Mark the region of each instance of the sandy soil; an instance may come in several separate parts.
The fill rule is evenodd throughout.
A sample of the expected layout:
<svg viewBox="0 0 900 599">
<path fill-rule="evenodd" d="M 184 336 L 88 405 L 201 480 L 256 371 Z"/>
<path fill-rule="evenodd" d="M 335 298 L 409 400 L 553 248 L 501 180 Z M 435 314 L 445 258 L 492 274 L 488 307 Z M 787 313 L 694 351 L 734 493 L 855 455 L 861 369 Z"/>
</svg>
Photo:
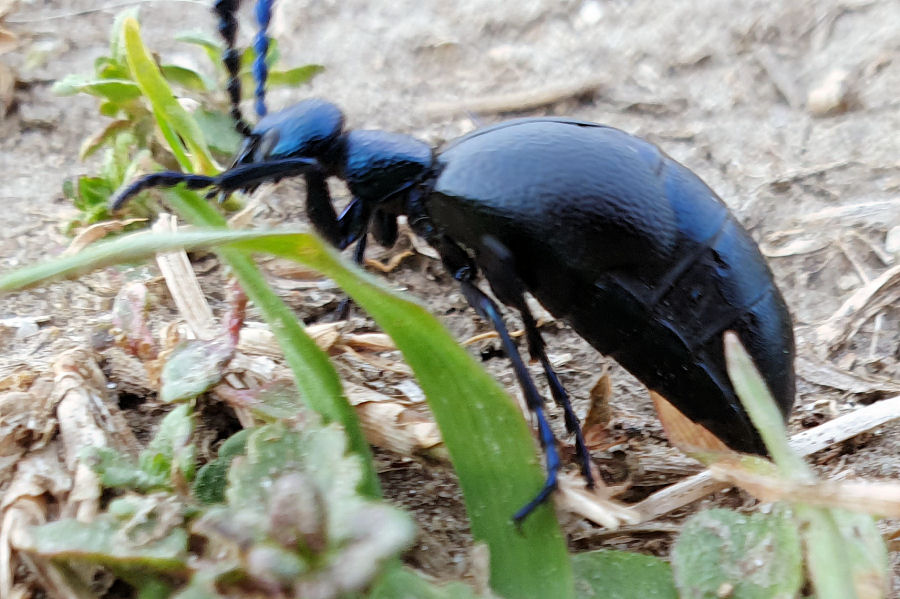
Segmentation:
<svg viewBox="0 0 900 599">
<path fill-rule="evenodd" d="M 326 97 L 343 107 L 351 128 L 378 128 L 414 134 L 437 145 L 476 127 L 513 115 L 560 114 L 605 123 L 650 139 L 697 173 L 719 193 L 762 246 L 793 313 L 798 341 L 798 398 L 792 426 L 799 431 L 897 392 L 900 385 L 900 315 L 897 277 L 879 289 L 867 306 L 843 315 L 839 310 L 849 297 L 897 268 L 900 248 L 900 4 L 892 0 L 767 2 L 762 0 L 699 0 L 694 2 L 530 0 L 520 2 L 404 0 L 389 3 L 299 0 L 280 4 L 274 27 L 287 65 L 317 62 L 328 68 L 308 89 L 271 93 L 269 106 L 277 108 L 306 95 Z M 0 94 L 0 173 L 0 272 L 58 254 L 70 241 L 61 231 L 74 212 L 61 195 L 62 181 L 97 167 L 77 161 L 80 142 L 103 124 L 91 97 L 57 98 L 50 91 L 51 82 L 68 74 L 90 72 L 94 58 L 104 53 L 115 9 L 100 9 L 94 1 L 21 2 L 4 22 L 21 40 L 18 49 L 0 56 L 19 82 L 11 97 Z M 24 369 L 41 372 L 64 349 L 89 342 L 92 332 L 108 321 L 111 301 L 122 282 L 121 274 L 107 272 L 2 298 L 0 309 L 0 379 Z M 449 468 L 382 453 L 383 481 L 392 498 L 414 510 L 424 535 L 409 560 L 439 577 L 454 578 L 467 569 L 468 541 L 462 505 Z M 632 480 L 636 499 L 696 468 L 667 446 L 643 388 L 613 366 L 613 430 L 624 439 L 615 449 L 595 456 L 611 480 Z M 460 340 L 484 330 L 437 262 L 416 255 L 386 277 L 426 302 Z M 896 423 L 817 455 L 815 461 L 825 476 L 900 479 L 900 424 Z M 196 61 L 188 48 L 171 42 L 172 32 L 192 27 L 213 31 L 214 21 L 204 2 L 146 2 L 140 11 L 148 45 L 175 61 Z M 564 383 L 576 398 L 586 398 L 604 360 L 566 328 L 552 324 L 543 330 Z M 664 554 L 673 533 L 664 521 L 657 529 L 611 536 L 581 522 L 569 525 L 573 548 L 623 547 Z M 288 183 L 268 197 L 263 223 L 299 219 L 302 189 Z M 309 323 L 327 315 L 339 298 L 336 293 L 293 292 L 288 299 Z M 537 95 L 562 88 L 594 91 L 567 95 L 543 108 L 526 108 Z M 504 359 L 487 359 L 484 365 L 515 393 L 513 378 Z M 741 506 L 746 499 L 732 491 L 701 502 Z M 823 336 L 826 322 L 850 334 L 833 344 Z M 173 318 L 174 306 L 163 296 L 157 318 Z M 470 346 L 475 355 L 491 355 L 493 341 Z M 371 375 L 362 378 L 380 388 L 397 382 Z M 223 273 L 207 263 L 210 290 Z M 506 100 L 503 111 L 484 109 L 486 101 Z M 385 258 L 397 252 L 375 249 L 372 256 Z M 371 325 L 359 315 L 354 323 L 364 329 Z M 885 531 L 897 533 L 897 523 L 886 522 Z M 224 299 L 212 291 L 214 308 Z"/>
</svg>

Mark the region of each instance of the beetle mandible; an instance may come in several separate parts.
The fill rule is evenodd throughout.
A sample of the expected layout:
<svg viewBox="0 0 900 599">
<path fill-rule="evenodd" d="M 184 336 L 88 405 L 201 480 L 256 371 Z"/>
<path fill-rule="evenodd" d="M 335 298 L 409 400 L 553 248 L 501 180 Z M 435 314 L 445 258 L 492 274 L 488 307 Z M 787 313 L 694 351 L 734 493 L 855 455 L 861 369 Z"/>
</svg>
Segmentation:
<svg viewBox="0 0 900 599">
<path fill-rule="evenodd" d="M 413 230 L 435 248 L 472 307 L 496 329 L 530 408 L 535 414 L 548 474 L 541 491 L 513 517 L 520 522 L 555 489 L 560 462 L 541 396 L 505 326 L 499 306 L 475 284 L 480 272 L 498 300 L 519 312 L 524 324 L 529 354 L 542 365 L 554 401 L 562 408 L 588 486 L 593 486 L 589 453 L 568 396 L 547 358 L 544 342 L 525 300 L 527 292 L 603 354 L 612 358 L 689 417 L 736 450 L 764 454 L 766 449 L 736 396 L 726 371 L 722 337 L 725 330 L 735 330 L 756 364 L 786 418 L 794 400 L 794 342 L 790 314 L 757 245 L 714 192 L 693 173 L 650 143 L 609 126 L 565 118 L 522 118 L 476 130 L 438 151 L 410 136 L 375 130 L 344 130 L 344 116 L 334 104 L 313 98 L 264 116 L 264 62 L 256 67 L 259 121 L 253 128 L 241 117 L 235 11 L 240 0 L 217 0 L 214 5 L 225 41 L 231 111 L 244 142 L 232 168 L 215 177 L 164 171 L 144 176 L 117 194 L 111 202 L 114 209 L 145 188 L 183 184 L 192 189 L 210 188 L 223 194 L 302 175 L 307 185 L 306 214 L 319 233 L 341 250 L 355 243 L 355 260 L 362 262 L 368 234 L 388 248 L 397 240 L 397 217 L 404 214 Z M 336 215 L 326 181 L 331 176 L 345 181 L 353 197 L 341 215 Z M 265 31 L 273 0 L 259 0 L 257 48 L 264 49 Z"/>
</svg>

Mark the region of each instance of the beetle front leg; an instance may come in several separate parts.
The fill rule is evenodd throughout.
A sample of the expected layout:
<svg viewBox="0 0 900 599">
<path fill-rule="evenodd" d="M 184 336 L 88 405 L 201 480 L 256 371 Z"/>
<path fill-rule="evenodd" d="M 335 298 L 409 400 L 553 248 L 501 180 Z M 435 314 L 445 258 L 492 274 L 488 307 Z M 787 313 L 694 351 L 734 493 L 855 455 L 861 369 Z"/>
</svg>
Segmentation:
<svg viewBox="0 0 900 599">
<path fill-rule="evenodd" d="M 340 248 L 342 240 L 341 229 L 332 201 L 325 177 L 317 168 L 305 173 L 305 177 L 307 189 L 306 212 L 308 218 L 319 233 L 330 243 L 334 246 Z"/>
</svg>

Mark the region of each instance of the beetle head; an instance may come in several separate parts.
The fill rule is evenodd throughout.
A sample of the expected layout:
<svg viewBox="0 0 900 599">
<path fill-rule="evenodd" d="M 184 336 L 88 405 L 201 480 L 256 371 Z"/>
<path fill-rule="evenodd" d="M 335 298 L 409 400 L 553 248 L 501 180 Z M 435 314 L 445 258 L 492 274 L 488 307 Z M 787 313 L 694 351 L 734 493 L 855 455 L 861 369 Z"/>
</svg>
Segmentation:
<svg viewBox="0 0 900 599">
<path fill-rule="evenodd" d="M 340 110 L 332 103 L 319 99 L 307 99 L 279 111 L 271 113 L 262 118 L 254 128 L 250 136 L 245 139 L 235 161 L 235 165 L 257 163 L 275 159 L 304 157 L 313 158 L 323 158 L 334 151 L 343 129 L 344 117 Z"/>
</svg>

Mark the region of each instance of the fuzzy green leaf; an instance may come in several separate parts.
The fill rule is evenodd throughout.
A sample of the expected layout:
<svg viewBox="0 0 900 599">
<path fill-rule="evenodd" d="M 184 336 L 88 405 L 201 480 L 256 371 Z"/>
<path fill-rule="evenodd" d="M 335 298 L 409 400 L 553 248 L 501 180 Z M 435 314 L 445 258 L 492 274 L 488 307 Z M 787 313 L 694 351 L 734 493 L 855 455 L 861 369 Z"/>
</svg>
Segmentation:
<svg viewBox="0 0 900 599">
<path fill-rule="evenodd" d="M 573 555 L 572 560 L 575 577 L 576 596 L 582 599 L 678 599 L 671 567 L 664 560 L 651 556 L 621 551 L 600 550 Z"/>
<path fill-rule="evenodd" d="M 227 484 L 227 473 L 233 459 L 238 456 L 246 454 L 246 444 L 251 429 L 243 429 L 230 437 L 220 446 L 217 458 L 208 463 L 198 470 L 197 476 L 193 486 L 194 494 L 201 502 L 210 504 L 223 502 L 225 498 L 225 491 Z"/>
<path fill-rule="evenodd" d="M 159 395 L 161 402 L 170 403 L 195 398 L 220 381 L 225 372 L 225 367 L 234 355 L 234 345 L 226 336 L 210 340 L 187 340 L 176 347 L 169 356 L 161 373 L 161 386 Z"/>
<path fill-rule="evenodd" d="M 717 599 L 724 596 L 734 599 L 790 599 L 796 596 L 803 584 L 802 556 L 799 532 L 790 514 L 783 512 L 745 514 L 723 509 L 715 509 L 698 513 L 687 521 L 674 546 L 672 558 L 676 584 L 683 599 Z"/>
<path fill-rule="evenodd" d="M 280 422 L 258 428 L 248 434 L 245 456 L 231 463 L 224 503 L 211 507 L 194 523 L 193 533 L 207 538 L 206 552 L 211 556 L 223 555 L 231 547 L 239 548 L 238 565 L 246 577 L 263 585 L 293 586 L 296 596 L 306 596 L 317 589 L 330 588 L 343 592 L 356 592 L 367 587 L 385 562 L 391 560 L 413 540 L 414 528 L 409 518 L 398 510 L 362 497 L 357 490 L 362 473 L 359 457 L 347 453 L 346 437 L 336 425 L 321 426 L 315 414 L 302 410 L 291 424 Z"/>
<path fill-rule="evenodd" d="M 32 528 L 27 550 L 49 558 L 83 560 L 108 566 L 120 571 L 125 570 L 137 571 L 148 569 L 159 572 L 181 573 L 186 570 L 188 533 L 181 526 L 183 520 L 156 497 L 140 498 L 131 497 L 127 499 L 136 506 L 117 515 L 111 507 L 111 513 L 100 514 L 93 522 L 84 523 L 71 519 L 61 520 Z M 121 504 L 122 500 L 114 502 Z"/>
<path fill-rule="evenodd" d="M 428 581 L 410 569 L 398 566 L 390 569 L 374 586 L 368 595 L 368 599 L 489 599 L 483 595 L 476 594 L 472 588 L 462 583 L 452 583 L 440 585 Z"/>
</svg>

